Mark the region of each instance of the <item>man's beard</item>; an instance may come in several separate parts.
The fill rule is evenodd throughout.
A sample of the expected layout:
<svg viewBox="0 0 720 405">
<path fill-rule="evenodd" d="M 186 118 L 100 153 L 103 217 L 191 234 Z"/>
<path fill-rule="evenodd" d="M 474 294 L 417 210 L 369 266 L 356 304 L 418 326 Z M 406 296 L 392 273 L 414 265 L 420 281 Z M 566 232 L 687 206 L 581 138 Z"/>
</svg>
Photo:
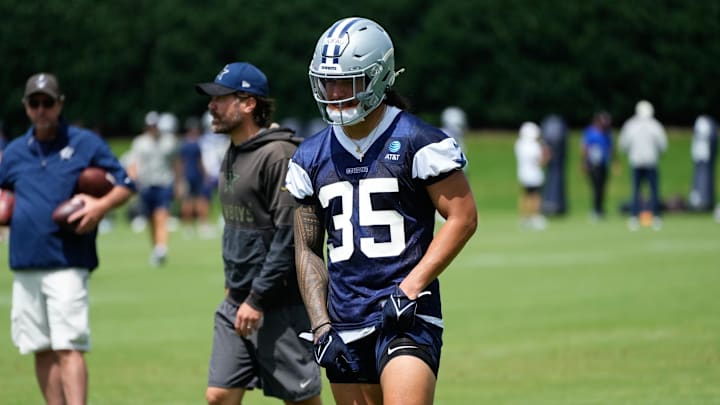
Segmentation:
<svg viewBox="0 0 720 405">
<path fill-rule="evenodd" d="M 237 128 L 242 124 L 242 116 L 238 114 L 237 116 L 226 118 L 228 119 L 223 119 L 214 115 L 213 116 L 212 128 L 214 133 L 223 134 L 230 134 Z"/>
</svg>

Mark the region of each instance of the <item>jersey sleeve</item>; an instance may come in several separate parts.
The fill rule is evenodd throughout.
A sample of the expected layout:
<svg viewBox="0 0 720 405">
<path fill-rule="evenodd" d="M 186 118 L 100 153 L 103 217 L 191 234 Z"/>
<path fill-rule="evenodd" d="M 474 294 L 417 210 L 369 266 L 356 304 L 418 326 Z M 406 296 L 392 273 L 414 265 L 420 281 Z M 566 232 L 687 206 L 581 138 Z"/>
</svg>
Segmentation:
<svg viewBox="0 0 720 405">
<path fill-rule="evenodd" d="M 412 167 L 412 177 L 420 180 L 426 183 L 431 184 L 444 178 L 456 170 L 461 170 L 466 166 L 467 160 L 460 146 L 455 139 L 450 137 L 439 131 L 438 132 L 421 138 L 426 140 L 419 147 L 413 156 Z"/>
<path fill-rule="evenodd" d="M 288 171 L 286 177 L 286 187 L 299 203 L 304 204 L 312 204 L 314 193 L 312 182 L 308 173 L 302 165 L 301 167 L 301 162 L 294 160 L 298 157 L 297 153 L 288 163 Z"/>
<path fill-rule="evenodd" d="M 452 138 L 446 138 L 446 139 L 428 144 L 417 151 L 413 159 L 412 176 L 417 179 L 426 180 L 457 169 L 462 169 L 466 164 L 466 160 L 464 155 L 456 141 Z"/>
</svg>

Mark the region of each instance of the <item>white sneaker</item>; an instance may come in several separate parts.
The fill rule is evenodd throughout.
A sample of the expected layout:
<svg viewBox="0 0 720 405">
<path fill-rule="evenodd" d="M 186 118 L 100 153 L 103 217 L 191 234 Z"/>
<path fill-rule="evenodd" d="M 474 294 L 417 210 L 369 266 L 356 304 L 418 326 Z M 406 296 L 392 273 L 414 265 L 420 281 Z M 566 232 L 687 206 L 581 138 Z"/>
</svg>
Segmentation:
<svg viewBox="0 0 720 405">
<path fill-rule="evenodd" d="M 165 263 L 167 255 L 167 248 L 160 247 L 156 247 L 151 254 L 150 259 L 150 263 L 153 267 L 157 267 L 161 266 Z"/>
<path fill-rule="evenodd" d="M 627 224 L 627 226 L 630 231 L 637 231 L 639 228 L 639 221 L 637 217 L 633 216 L 632 216 L 628 219 Z"/>
<path fill-rule="evenodd" d="M 136 233 L 140 233 L 144 231 L 146 227 L 147 223 L 147 219 L 143 216 L 137 216 L 131 220 L 131 227 L 132 231 Z"/>
<path fill-rule="evenodd" d="M 662 219 L 659 217 L 654 217 L 653 220 L 652 225 L 654 230 L 657 231 L 661 230 L 662 228 Z"/>
<path fill-rule="evenodd" d="M 174 216 L 170 216 L 167 221 L 167 226 L 168 232 L 175 232 L 179 230 L 181 226 L 181 222 L 180 219 Z"/>
<path fill-rule="evenodd" d="M 530 219 L 531 223 L 531 227 L 536 230 L 544 230 L 546 227 L 546 220 L 544 216 L 540 215 L 535 215 L 537 216 L 534 216 Z"/>
</svg>

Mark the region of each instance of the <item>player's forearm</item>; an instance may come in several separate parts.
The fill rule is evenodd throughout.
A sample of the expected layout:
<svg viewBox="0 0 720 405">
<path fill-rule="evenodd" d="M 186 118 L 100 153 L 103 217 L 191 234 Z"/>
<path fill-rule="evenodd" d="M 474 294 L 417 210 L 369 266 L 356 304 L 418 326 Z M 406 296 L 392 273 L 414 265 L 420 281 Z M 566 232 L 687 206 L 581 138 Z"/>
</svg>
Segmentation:
<svg viewBox="0 0 720 405">
<path fill-rule="evenodd" d="M 327 269 L 323 261 L 315 255 L 304 255 L 305 257 L 299 266 L 298 279 L 300 291 L 309 317 L 311 322 L 311 326 L 314 330 L 321 326 L 330 322 L 330 318 L 327 309 L 327 298 L 328 278 Z"/>
<path fill-rule="evenodd" d="M 417 295 L 442 273 L 462 249 L 475 232 L 477 225 L 477 214 L 472 197 L 463 203 L 468 207 L 462 210 L 463 214 L 450 215 L 440 228 L 428 248 L 424 256 L 407 277 L 400 283 L 400 287 L 411 299 L 415 299 Z"/>
<path fill-rule="evenodd" d="M 298 284 L 313 329 L 330 322 L 327 305 L 328 271 L 321 256 L 323 240 L 322 225 L 313 207 L 309 206 L 299 206 L 295 212 L 295 225 L 294 229 L 295 239 L 295 249 Z"/>
</svg>

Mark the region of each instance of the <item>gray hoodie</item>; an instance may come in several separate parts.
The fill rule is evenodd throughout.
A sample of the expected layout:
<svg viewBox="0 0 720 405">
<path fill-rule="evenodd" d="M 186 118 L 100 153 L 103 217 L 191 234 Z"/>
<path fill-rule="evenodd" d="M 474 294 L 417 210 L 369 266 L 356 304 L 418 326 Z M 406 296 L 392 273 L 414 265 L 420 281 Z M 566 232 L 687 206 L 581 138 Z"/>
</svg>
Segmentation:
<svg viewBox="0 0 720 405">
<path fill-rule="evenodd" d="M 226 286 L 230 291 L 227 299 L 236 304 L 246 301 L 257 310 L 292 303 L 302 303 L 297 284 L 294 255 L 293 215 L 296 204 L 294 198 L 285 187 L 285 178 L 289 161 L 302 139 L 295 136 L 292 130 L 284 128 L 266 130 L 239 145 L 230 144 L 221 167 L 218 191 L 225 224 L 222 245 Z"/>
<path fill-rule="evenodd" d="M 667 139 L 665 131 L 662 125 L 653 117 L 654 111 L 652 105 L 645 101 L 640 101 L 636 108 L 636 114 L 627 121 L 622 127 L 618 144 L 620 149 L 628 155 L 628 159 L 631 166 L 637 168 L 651 168 L 657 166 L 661 153 L 667 149 Z"/>
</svg>

